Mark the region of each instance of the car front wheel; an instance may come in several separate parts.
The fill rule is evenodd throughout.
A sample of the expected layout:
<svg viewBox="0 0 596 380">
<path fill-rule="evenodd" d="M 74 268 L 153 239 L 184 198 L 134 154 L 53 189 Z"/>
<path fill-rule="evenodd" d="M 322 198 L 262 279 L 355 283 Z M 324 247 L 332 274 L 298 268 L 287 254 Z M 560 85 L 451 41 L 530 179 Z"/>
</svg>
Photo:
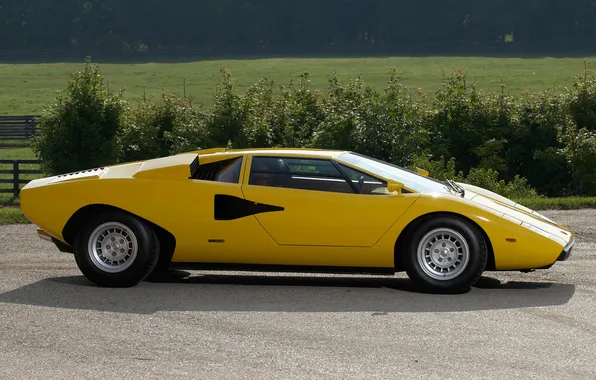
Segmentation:
<svg viewBox="0 0 596 380">
<path fill-rule="evenodd" d="M 86 225 L 78 235 L 75 243 L 74 252 L 77 265 L 86 278 L 100 286 L 115 287 L 126 287 L 136 285 L 148 276 L 155 267 L 159 254 L 159 241 L 153 230 L 141 220 L 124 212 L 110 210 L 95 216 L 91 222 Z"/>
<path fill-rule="evenodd" d="M 483 237 L 476 226 L 465 220 L 455 217 L 441 216 L 424 221 L 413 231 L 406 245 L 403 260 L 406 271 L 411 280 L 419 287 L 431 292 L 461 293 L 469 290 L 480 277 L 486 267 L 488 256 L 486 244 Z"/>
</svg>

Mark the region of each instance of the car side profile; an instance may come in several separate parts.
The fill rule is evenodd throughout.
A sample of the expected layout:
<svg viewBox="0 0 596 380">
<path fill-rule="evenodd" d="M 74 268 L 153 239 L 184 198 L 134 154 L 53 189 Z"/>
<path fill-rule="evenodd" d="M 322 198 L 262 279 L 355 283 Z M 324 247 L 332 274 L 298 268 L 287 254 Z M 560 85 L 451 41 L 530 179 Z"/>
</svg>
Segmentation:
<svg viewBox="0 0 596 380">
<path fill-rule="evenodd" d="M 36 225 L 39 236 L 53 242 L 60 251 L 72 253 L 81 272 L 91 281 L 101 286 L 119 287 L 136 285 L 150 275 L 170 268 L 345 273 L 374 273 L 390 275 L 404 271 L 418 288 L 431 291 L 460 292 L 469 289 L 485 271 L 525 271 L 547 268 L 568 258 L 575 241 L 573 232 L 538 213 L 485 189 L 461 183 L 433 179 L 422 170 L 415 172 L 353 152 L 309 149 L 259 149 L 229 150 L 217 148 L 197 151 L 143 161 L 121 164 L 33 180 L 21 190 L 21 211 Z"/>
</svg>

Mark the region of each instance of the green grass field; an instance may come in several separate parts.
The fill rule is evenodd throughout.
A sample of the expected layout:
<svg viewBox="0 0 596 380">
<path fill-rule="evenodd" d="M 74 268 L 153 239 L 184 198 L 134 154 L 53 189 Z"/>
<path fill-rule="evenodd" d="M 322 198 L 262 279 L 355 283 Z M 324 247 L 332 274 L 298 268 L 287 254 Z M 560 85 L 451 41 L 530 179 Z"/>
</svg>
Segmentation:
<svg viewBox="0 0 596 380">
<path fill-rule="evenodd" d="M 29 224 L 30 222 L 22 213 L 19 208 L 15 208 L 9 207 L 4 208 L 0 207 L 0 225 L 21 224 Z"/>
<path fill-rule="evenodd" d="M 0 149 L 0 160 L 25 160 L 36 159 L 34 152 L 28 147 L 24 147 L 21 148 Z"/>
<path fill-rule="evenodd" d="M 105 64 L 100 65 L 111 90 L 126 88 L 127 100 L 140 101 L 145 90 L 148 100 L 155 99 L 164 87 L 167 92 L 183 93 L 183 82 L 186 81 L 186 93 L 194 97 L 195 102 L 206 105 L 211 103 L 213 91 L 220 77 L 219 68 L 226 67 L 231 70 L 240 92 L 263 77 L 271 78 L 279 84 L 287 84 L 292 79 L 298 79 L 303 72 L 309 72 L 313 87 L 323 89 L 327 87 L 327 77 L 334 69 L 345 82 L 361 73 L 366 83 L 379 90 L 385 87 L 391 68 L 396 68 L 404 85 L 412 89 L 421 88 L 428 93 L 434 91 L 440 84 L 443 71 L 455 66 L 468 74 L 469 83 L 475 82 L 479 87 L 489 91 L 499 90 L 502 82 L 512 94 L 519 94 L 526 90 L 535 92 L 548 88 L 562 91 L 565 86 L 570 86 L 576 75 L 584 70 L 584 61 L 589 68 L 596 68 L 596 58 L 520 58 L 466 57 L 390 57 L 386 58 L 288 58 L 241 60 L 211 60 L 187 63 Z M 66 88 L 70 73 L 84 68 L 82 63 L 28 64 L 0 64 L 0 115 L 40 114 L 44 104 L 52 104 L 57 90 Z"/>
</svg>

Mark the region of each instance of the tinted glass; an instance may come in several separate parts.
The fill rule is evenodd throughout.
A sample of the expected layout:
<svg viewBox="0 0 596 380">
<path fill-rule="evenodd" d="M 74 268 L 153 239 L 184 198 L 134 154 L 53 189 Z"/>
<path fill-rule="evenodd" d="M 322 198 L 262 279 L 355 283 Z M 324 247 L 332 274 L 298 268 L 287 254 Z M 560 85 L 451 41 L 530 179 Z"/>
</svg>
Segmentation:
<svg viewBox="0 0 596 380">
<path fill-rule="evenodd" d="M 240 170 L 242 163 L 242 158 L 238 158 L 230 162 L 227 162 L 219 171 L 216 176 L 216 181 L 220 182 L 233 183 L 238 183 L 240 174 Z"/>
<path fill-rule="evenodd" d="M 385 190 L 387 186 L 386 182 L 354 169 L 344 165 L 340 165 L 341 169 L 350 179 L 357 188 L 361 194 L 386 194 Z M 362 183 L 359 182 L 362 180 Z"/>
<path fill-rule="evenodd" d="M 306 190 L 348 193 L 354 193 L 353 189 L 348 183 L 340 172 L 331 161 L 327 160 L 274 157 L 254 157 L 252 161 L 249 184 L 263 186 L 290 188 Z"/>
<path fill-rule="evenodd" d="M 242 157 L 238 157 L 230 159 L 201 165 L 197 165 L 191 168 L 191 178 L 199 180 L 224 182 L 231 183 L 239 183 L 240 169 L 242 162 Z"/>
<path fill-rule="evenodd" d="M 376 174 L 382 177 L 403 183 L 407 187 L 417 192 L 436 192 L 449 193 L 451 192 L 447 186 L 438 180 L 426 177 L 400 167 L 378 160 L 365 156 L 353 153 L 345 153 L 337 157 L 341 160 L 368 171 Z"/>
</svg>

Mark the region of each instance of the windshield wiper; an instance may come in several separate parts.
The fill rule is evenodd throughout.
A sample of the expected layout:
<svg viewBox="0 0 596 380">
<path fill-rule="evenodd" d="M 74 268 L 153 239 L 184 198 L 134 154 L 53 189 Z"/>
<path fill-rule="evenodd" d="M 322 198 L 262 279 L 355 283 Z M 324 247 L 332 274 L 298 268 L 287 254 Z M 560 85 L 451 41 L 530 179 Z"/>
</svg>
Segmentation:
<svg viewBox="0 0 596 380">
<path fill-rule="evenodd" d="M 465 196 L 465 190 L 454 181 L 450 179 L 446 179 L 444 182 L 456 192 L 462 195 L 460 196 L 463 197 Z"/>
</svg>

